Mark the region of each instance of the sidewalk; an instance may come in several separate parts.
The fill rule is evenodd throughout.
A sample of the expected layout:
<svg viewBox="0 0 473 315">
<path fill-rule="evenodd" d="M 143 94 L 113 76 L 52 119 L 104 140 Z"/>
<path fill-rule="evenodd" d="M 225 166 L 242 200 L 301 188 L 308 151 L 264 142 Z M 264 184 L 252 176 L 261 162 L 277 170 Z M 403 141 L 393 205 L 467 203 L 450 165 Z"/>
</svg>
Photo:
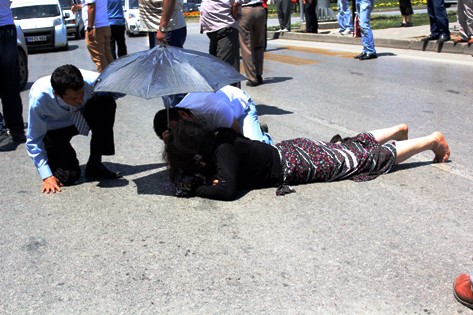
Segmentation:
<svg viewBox="0 0 473 315">
<path fill-rule="evenodd" d="M 391 28 L 387 29 L 373 30 L 376 47 L 407 49 L 428 51 L 463 54 L 468 54 L 473 56 L 473 46 L 466 43 L 458 43 L 456 44 L 451 41 L 444 43 L 440 48 L 436 41 L 424 42 L 420 40 L 431 33 L 429 25 L 424 25 L 405 28 Z M 283 39 L 307 41 L 328 42 L 333 43 L 361 45 L 361 38 L 355 38 L 350 35 L 342 35 L 338 34 L 338 27 L 336 22 L 323 22 L 319 24 L 319 34 L 306 33 L 295 30 L 291 32 L 276 32 L 272 31 L 268 32 L 268 38 L 273 39 Z M 454 23 L 450 23 L 450 29 L 454 35 L 457 32 L 453 31 Z"/>
</svg>

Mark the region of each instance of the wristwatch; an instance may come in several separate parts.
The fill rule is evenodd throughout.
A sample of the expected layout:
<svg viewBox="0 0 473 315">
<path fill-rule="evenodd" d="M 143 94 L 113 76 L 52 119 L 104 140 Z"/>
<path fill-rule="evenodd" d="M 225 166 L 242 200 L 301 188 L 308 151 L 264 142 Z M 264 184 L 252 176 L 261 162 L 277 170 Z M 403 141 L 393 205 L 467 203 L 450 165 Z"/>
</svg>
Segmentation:
<svg viewBox="0 0 473 315">
<path fill-rule="evenodd" d="M 93 27 L 87 27 L 87 31 L 89 32 L 93 30 Z"/>
<path fill-rule="evenodd" d="M 163 33 L 166 33 L 170 30 L 168 28 L 161 26 L 159 26 L 158 30 Z"/>
</svg>

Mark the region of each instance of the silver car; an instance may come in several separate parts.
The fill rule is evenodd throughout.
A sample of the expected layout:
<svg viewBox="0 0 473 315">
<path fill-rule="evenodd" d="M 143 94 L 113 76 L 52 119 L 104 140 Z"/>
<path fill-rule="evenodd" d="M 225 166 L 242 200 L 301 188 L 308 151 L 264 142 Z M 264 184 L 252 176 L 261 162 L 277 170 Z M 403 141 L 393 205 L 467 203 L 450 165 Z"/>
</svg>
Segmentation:
<svg viewBox="0 0 473 315">
<path fill-rule="evenodd" d="M 17 43 L 19 60 L 20 78 L 20 89 L 24 89 L 28 81 L 28 50 L 27 48 L 25 39 L 24 34 L 20 26 L 16 23 L 15 22 L 17 34 Z"/>
</svg>

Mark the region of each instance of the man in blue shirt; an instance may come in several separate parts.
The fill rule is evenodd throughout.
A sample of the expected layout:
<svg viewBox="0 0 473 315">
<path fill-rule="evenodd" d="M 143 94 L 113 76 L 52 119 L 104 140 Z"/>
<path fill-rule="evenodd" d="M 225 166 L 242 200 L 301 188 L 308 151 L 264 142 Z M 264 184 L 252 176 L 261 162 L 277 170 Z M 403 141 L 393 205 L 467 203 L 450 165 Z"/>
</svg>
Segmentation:
<svg viewBox="0 0 473 315">
<path fill-rule="evenodd" d="M 116 59 L 122 56 L 127 55 L 127 47 L 125 41 L 125 21 L 123 9 L 121 0 L 108 0 L 107 5 L 107 10 L 111 31 L 111 37 L 110 41 L 111 51 L 113 58 Z"/>
<path fill-rule="evenodd" d="M 85 176 L 90 179 L 101 178 L 107 178 L 112 179 L 121 177 L 120 173 L 111 170 L 101 163 L 102 155 L 111 155 L 115 154 L 113 128 L 115 118 L 116 104 L 115 100 L 109 95 L 93 95 L 93 85 L 99 73 L 81 70 L 72 65 L 64 65 L 57 68 L 51 76 L 41 78 L 34 83 L 30 91 L 29 100 L 29 120 L 26 147 L 29 155 L 33 160 L 43 181 L 42 192 L 48 193 L 61 191 L 61 186 L 74 184 L 80 177 L 81 172 L 76 153 L 70 142 L 73 136 L 80 134 L 85 135 L 92 131 L 90 147 L 90 157 L 85 170 Z"/>
</svg>

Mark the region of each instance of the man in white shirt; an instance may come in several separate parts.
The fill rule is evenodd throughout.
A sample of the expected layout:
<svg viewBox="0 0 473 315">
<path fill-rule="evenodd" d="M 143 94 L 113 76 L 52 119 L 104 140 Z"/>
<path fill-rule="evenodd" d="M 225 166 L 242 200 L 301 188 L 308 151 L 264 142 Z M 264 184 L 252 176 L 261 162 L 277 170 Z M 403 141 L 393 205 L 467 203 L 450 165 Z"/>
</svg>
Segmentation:
<svg viewBox="0 0 473 315">
<path fill-rule="evenodd" d="M 250 139 L 260 141 L 266 143 L 271 144 L 272 140 L 270 136 L 262 131 L 259 122 L 255 105 L 251 98 L 242 90 L 232 86 L 226 86 L 215 92 L 190 93 L 185 96 L 182 101 L 173 108 L 169 108 L 169 123 L 167 120 L 167 108 L 157 112 L 154 119 L 154 125 L 155 131 L 159 138 L 165 140 L 169 132 L 179 119 L 204 119 L 210 129 L 226 128 L 230 128 Z"/>
<path fill-rule="evenodd" d="M 121 173 L 110 170 L 102 163 L 102 155 L 111 155 L 115 154 L 113 128 L 115 118 L 116 104 L 115 100 L 109 95 L 93 95 L 93 85 L 99 73 L 81 70 L 72 65 L 65 65 L 57 68 L 51 76 L 41 78 L 35 82 L 31 88 L 29 98 L 29 119 L 26 146 L 29 155 L 32 159 L 43 181 L 42 192 L 48 193 L 61 191 L 61 186 L 74 184 L 80 177 L 81 171 L 75 151 L 70 142 L 73 137 L 79 134 L 86 135 L 91 131 L 90 155 L 85 172 L 85 176 L 90 179 L 103 178 L 113 179 L 121 177 Z"/>
</svg>

